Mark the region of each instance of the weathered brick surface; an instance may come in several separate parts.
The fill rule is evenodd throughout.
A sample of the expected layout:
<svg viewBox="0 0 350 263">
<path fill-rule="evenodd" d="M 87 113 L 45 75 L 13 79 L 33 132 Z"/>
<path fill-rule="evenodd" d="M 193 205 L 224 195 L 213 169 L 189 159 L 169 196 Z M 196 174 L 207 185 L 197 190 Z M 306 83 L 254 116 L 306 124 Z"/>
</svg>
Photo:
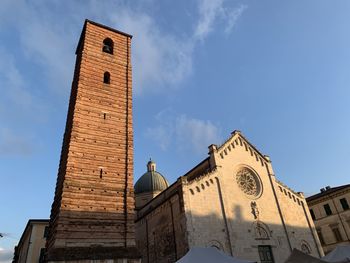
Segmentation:
<svg viewBox="0 0 350 263">
<path fill-rule="evenodd" d="M 127 35 L 96 24 L 86 20 L 77 51 L 76 65 L 75 69 L 58 174 L 54 201 L 52 207 L 50 221 L 50 232 L 47 244 L 48 256 L 53 255 L 55 250 L 63 248 L 100 247 L 135 247 L 134 226 L 133 159 L 132 97 L 132 74 L 130 60 L 130 53 L 131 37 Z M 114 51 L 112 55 L 102 51 L 103 40 L 108 37 L 114 41 Z M 103 84 L 103 76 L 107 70 L 110 74 L 110 84 Z"/>
</svg>

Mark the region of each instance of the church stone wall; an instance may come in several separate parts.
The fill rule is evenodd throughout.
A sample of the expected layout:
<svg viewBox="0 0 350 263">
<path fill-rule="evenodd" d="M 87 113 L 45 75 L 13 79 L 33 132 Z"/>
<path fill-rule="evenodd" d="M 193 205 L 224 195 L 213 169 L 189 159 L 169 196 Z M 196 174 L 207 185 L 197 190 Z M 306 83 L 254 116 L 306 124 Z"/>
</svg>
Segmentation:
<svg viewBox="0 0 350 263">
<path fill-rule="evenodd" d="M 284 218 L 285 223 L 288 234 L 292 247 L 307 252 L 316 257 L 323 256 L 323 252 L 318 238 L 317 233 L 308 209 L 306 201 L 302 193 L 296 193 L 290 189 L 279 182 L 275 181 L 274 183 L 276 191 L 280 205 Z"/>
<path fill-rule="evenodd" d="M 161 191 L 153 191 L 155 192 L 150 192 L 135 194 L 135 205 L 136 209 L 140 209 L 141 208 L 151 200 L 158 195 Z"/>
<path fill-rule="evenodd" d="M 227 235 L 227 229 L 225 221 L 225 216 L 223 213 L 219 190 L 217 182 L 217 173 L 215 172 L 206 175 L 199 179 L 183 184 L 184 200 L 184 204 L 186 212 L 186 217 L 189 247 L 203 247 L 214 246 L 227 253 L 230 254 L 230 246 L 229 239 Z"/>
<path fill-rule="evenodd" d="M 271 251 L 275 262 L 284 262 L 291 253 L 293 248 L 301 249 L 317 257 L 322 254 L 307 207 L 304 196 L 289 189 L 276 180 L 269 158 L 263 155 L 237 131 L 222 146 L 218 147 L 212 144 L 209 148 L 209 157 L 202 162 L 155 198 L 139 211 L 136 223 L 137 240 L 142 241 L 138 245 L 143 255 L 149 257 L 144 262 L 174 262 L 174 243 L 167 243 L 167 236 L 174 238 L 168 230 L 171 225 L 175 225 L 177 256 L 183 256 L 191 247 L 215 247 L 230 255 L 249 260 L 261 262 L 259 251 Z M 179 213 L 170 210 L 173 201 L 173 208 L 178 206 L 175 200 L 179 200 Z M 164 254 L 165 244 L 172 248 Z M 168 257 L 162 261 L 157 256 L 162 255 Z M 178 245 L 179 241 L 187 245 L 180 248 Z M 169 220 L 172 212 L 174 216 L 174 221 Z M 284 189 L 289 192 L 284 193 Z"/>
<path fill-rule="evenodd" d="M 138 212 L 138 216 L 136 220 L 136 244 L 138 249 L 142 255 L 142 263 L 157 263 L 174 262 L 184 256 L 188 249 L 186 239 L 184 210 L 183 207 L 181 193 L 181 189 L 178 184 L 168 189 L 167 193 L 162 193 L 155 198 Z"/>
</svg>

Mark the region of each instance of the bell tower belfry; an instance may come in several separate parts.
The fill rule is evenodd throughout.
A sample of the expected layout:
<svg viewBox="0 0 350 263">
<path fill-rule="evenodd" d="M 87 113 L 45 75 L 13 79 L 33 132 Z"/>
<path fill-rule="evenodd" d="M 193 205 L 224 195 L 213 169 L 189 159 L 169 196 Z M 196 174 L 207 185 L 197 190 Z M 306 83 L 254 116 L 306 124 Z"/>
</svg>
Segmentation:
<svg viewBox="0 0 350 263">
<path fill-rule="evenodd" d="M 86 19 L 76 52 L 76 62 L 61 154 L 54 199 L 51 210 L 49 233 L 46 248 L 46 262 L 140 262 L 138 253 L 135 246 L 134 225 L 133 157 L 132 96 L 132 74 L 130 54 L 132 36 Z"/>
</svg>

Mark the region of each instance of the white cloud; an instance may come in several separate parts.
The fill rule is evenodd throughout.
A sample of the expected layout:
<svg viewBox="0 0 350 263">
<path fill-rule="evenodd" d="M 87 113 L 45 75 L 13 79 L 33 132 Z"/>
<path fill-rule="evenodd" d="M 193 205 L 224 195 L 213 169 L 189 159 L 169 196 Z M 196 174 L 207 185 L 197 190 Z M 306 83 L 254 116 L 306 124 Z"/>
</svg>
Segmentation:
<svg viewBox="0 0 350 263">
<path fill-rule="evenodd" d="M 211 121 L 207 120 L 202 120 L 194 118 L 187 117 L 186 115 L 180 115 L 176 120 L 176 135 L 178 142 L 179 147 L 181 147 L 185 149 L 189 148 L 193 148 L 195 152 L 200 152 L 206 149 L 210 144 L 217 143 L 220 137 L 219 134 L 219 129 Z"/>
<path fill-rule="evenodd" d="M 215 23 L 222 22 L 226 24 L 224 32 L 228 35 L 232 30 L 238 19 L 247 7 L 246 5 L 241 5 L 235 8 L 227 7 L 225 5 L 226 0 L 199 0 L 198 3 L 199 15 L 199 19 L 194 34 L 194 38 L 201 41 L 205 39 L 214 28 Z"/>
<path fill-rule="evenodd" d="M 192 42 L 181 39 L 162 31 L 158 28 L 154 19 L 144 13 L 140 13 L 129 10 L 125 10 L 112 17 L 114 24 L 126 29 L 130 33 L 135 36 L 132 41 L 133 45 L 133 49 L 132 56 L 134 72 L 134 90 L 139 94 L 149 90 L 156 91 L 164 88 L 166 84 L 175 84 L 184 79 L 187 75 L 191 73 L 192 65 L 192 53 L 193 49 Z"/>
<path fill-rule="evenodd" d="M 28 9 L 28 16 L 33 17 L 21 25 L 19 29 L 20 33 L 20 38 L 23 50 L 25 54 L 31 61 L 36 62 L 43 68 L 42 75 L 37 76 L 43 83 L 45 85 L 56 93 L 63 93 L 69 88 L 73 74 L 74 48 L 70 39 L 74 38 L 63 27 L 59 28 L 48 21 L 45 23 L 34 17 L 38 17 L 33 10 Z"/>
<path fill-rule="evenodd" d="M 82 22 L 85 17 L 90 17 L 95 20 L 123 30 L 134 35 L 132 56 L 133 64 L 134 89 L 137 94 L 144 94 L 148 91 L 164 91 L 170 88 L 178 88 L 177 84 L 186 78 L 192 71 L 193 52 L 197 44 L 198 40 L 203 41 L 215 28 L 216 22 L 220 21 L 226 24 L 224 31 L 229 33 L 246 7 L 228 8 L 228 0 L 208 0 L 198 1 L 198 16 L 194 32 L 185 29 L 183 35 L 177 35 L 161 29 L 156 20 L 147 10 L 151 6 L 150 1 L 143 1 L 130 5 L 122 1 L 111 1 L 99 2 L 91 0 L 83 2 L 69 2 L 62 7 L 59 1 L 49 1 L 36 0 L 34 1 L 5 1 L 0 12 L 2 19 L 0 26 L 5 27 L 11 26 L 19 37 L 20 51 L 24 54 L 33 62 L 41 66 L 42 72 L 41 80 L 46 80 L 47 87 L 57 92 L 66 93 L 71 84 L 74 58 L 74 50 L 77 43 L 77 27 L 82 26 Z M 16 10 L 16 16 L 13 16 L 12 10 Z M 61 13 L 63 9 L 64 17 Z"/>
<path fill-rule="evenodd" d="M 16 36 L 16 40 L 8 51 L 20 58 L 29 60 L 33 67 L 40 66 L 41 70 L 37 77 L 40 85 L 57 93 L 65 93 L 70 85 L 72 75 L 74 56 L 74 44 L 73 43 L 74 35 L 71 30 L 73 22 L 74 14 L 67 14 L 66 20 L 51 11 L 58 9 L 54 6 L 59 3 L 53 1 L 49 3 L 41 0 L 31 1 L 5 1 L 0 14 L 2 18 L 0 26 L 9 28 L 13 31 L 12 35 Z M 16 15 L 13 15 L 13 10 L 16 10 Z"/>
<path fill-rule="evenodd" d="M 32 143 L 33 140 L 23 135 L 18 135 L 8 129 L 4 128 L 0 130 L 0 156 L 14 156 L 12 155 L 20 156 L 24 156 L 32 154 L 34 149 L 34 145 Z"/>
<path fill-rule="evenodd" d="M 197 153 L 205 152 L 207 147 L 211 144 L 219 142 L 220 136 L 220 130 L 217 125 L 213 124 L 210 120 L 203 120 L 190 117 L 184 114 L 180 115 L 177 115 L 169 109 L 167 109 L 155 115 L 156 125 L 147 129 L 145 135 L 157 143 L 162 150 L 167 150 L 174 145 L 178 151 L 191 151 Z"/>
<path fill-rule="evenodd" d="M 172 143 L 174 139 L 175 127 L 175 118 L 174 120 L 175 113 L 170 109 L 168 108 L 161 111 L 154 117 L 156 125 L 147 128 L 145 132 L 145 135 L 152 140 L 158 144 L 160 148 L 164 151 L 167 150 Z"/>
<path fill-rule="evenodd" d="M 13 254 L 14 253 L 12 249 L 6 249 L 0 248 L 0 263 L 8 263 L 12 262 Z"/>
<path fill-rule="evenodd" d="M 0 61 L 0 86 L 4 87 L 1 100 L 8 100 L 24 109 L 27 109 L 33 105 L 33 95 L 26 89 L 24 85 L 24 81 L 22 75 L 18 69 L 14 58 L 11 54 L 7 53 L 4 48 L 0 46 L 0 57 L 2 58 Z M 5 101 L 2 102 L 5 103 Z"/>
<path fill-rule="evenodd" d="M 223 11 L 223 6 L 224 0 L 200 0 L 202 1 L 198 1 L 199 9 L 199 15 L 200 17 L 194 34 L 195 38 L 199 38 L 197 39 L 202 40 L 213 30 L 213 25 L 217 17 L 222 15 Z"/>
<path fill-rule="evenodd" d="M 10 28 L 15 40 L 11 49 L 5 46 L 10 44 L 4 42 L 0 48 L 0 85 L 8 88 L 4 90 L 0 100 L 0 119 L 15 120 L 18 116 L 23 119 L 31 114 L 30 118 L 45 119 L 48 106 L 41 94 L 50 94 L 57 100 L 57 93 L 67 94 L 72 80 L 73 71 L 74 53 L 83 20 L 87 17 L 128 32 L 134 35 L 132 56 L 133 64 L 133 82 L 135 94 L 145 94 L 150 91 L 155 92 L 163 92 L 180 87 L 179 83 L 185 79 L 193 71 L 192 67 L 193 53 L 199 42 L 203 42 L 208 37 L 210 33 L 219 28 L 218 23 L 222 24 L 225 33 L 229 34 L 247 6 L 230 7 L 228 0 L 205 0 L 197 2 L 198 14 L 193 20 L 194 30 L 189 25 L 180 36 L 161 28 L 156 19 L 149 10 L 151 4 L 147 1 L 129 5 L 122 1 L 111 1 L 99 2 L 91 0 L 83 3 L 72 1 L 62 6 L 60 1 L 52 1 L 48 2 L 43 0 L 23 1 L 15 1 L 5 0 L 0 11 L 0 29 L 5 30 Z M 193 130 L 188 132 L 186 138 L 194 142 L 195 138 L 188 134 L 196 134 L 195 130 L 202 125 L 208 131 L 202 135 L 206 138 L 214 137 L 215 131 L 210 122 L 192 119 L 188 117 L 182 117 L 176 121 L 177 129 L 177 137 L 181 138 L 180 134 L 186 125 Z M 23 58 L 34 67 L 41 68 L 40 75 L 29 81 L 26 72 L 20 70 Z M 157 135 L 162 149 L 167 148 L 170 143 L 167 131 L 163 130 L 163 126 L 152 132 Z M 9 131 L 6 141 L 19 142 L 17 136 L 11 137 Z M 27 148 L 18 146 L 16 151 L 23 152 Z M 12 10 L 17 10 L 14 17 Z"/>
<path fill-rule="evenodd" d="M 1 135 L 0 139 L 4 140 L 4 136 L 5 124 L 15 123 L 17 127 L 23 121 L 28 121 L 41 122 L 46 120 L 48 111 L 45 104 L 34 92 L 30 90 L 30 85 L 26 82 L 22 72 L 19 70 L 18 61 L 16 61 L 13 55 L 5 51 L 5 49 L 0 45 L 0 57 L 2 58 L 0 61 L 0 87 L 3 87 L 0 99 L 0 131 Z M 9 142 L 10 140 L 6 134 L 7 138 L 6 141 Z M 12 133 L 6 132 L 7 135 Z"/>
<path fill-rule="evenodd" d="M 35 144 L 32 138 L 27 135 L 31 132 L 27 130 L 23 131 L 21 124 L 26 121 L 37 124 L 37 121 L 41 122 L 46 119 L 46 109 L 42 101 L 31 92 L 26 84 L 23 76 L 19 69 L 16 61 L 12 54 L 7 53 L 4 48 L 0 46 L 0 57 L 2 58 L 0 61 L 0 87 L 3 87 L 1 96 L 0 97 L 0 156 L 22 156 L 32 154 Z"/>
<path fill-rule="evenodd" d="M 240 17 L 247 7 L 246 5 L 240 5 L 238 8 L 231 10 L 225 12 L 225 16 L 227 17 L 227 24 L 225 29 L 225 33 L 227 34 L 231 33 L 231 32 L 237 21 Z"/>
</svg>

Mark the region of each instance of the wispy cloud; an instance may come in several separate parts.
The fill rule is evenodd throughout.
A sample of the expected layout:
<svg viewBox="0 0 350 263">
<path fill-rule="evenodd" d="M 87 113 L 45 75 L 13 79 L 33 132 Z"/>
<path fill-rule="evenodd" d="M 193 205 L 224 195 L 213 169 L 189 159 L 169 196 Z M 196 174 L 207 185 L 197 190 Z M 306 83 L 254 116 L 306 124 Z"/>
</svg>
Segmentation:
<svg viewBox="0 0 350 263">
<path fill-rule="evenodd" d="M 135 94 L 142 95 L 152 92 L 164 92 L 181 87 L 181 83 L 194 71 L 193 66 L 194 50 L 209 37 L 212 32 L 221 30 L 228 35 L 247 6 L 233 6 L 228 0 L 205 0 L 197 2 L 198 15 L 193 17 L 192 22 L 180 35 L 161 27 L 157 18 L 150 10 L 150 1 L 142 1 L 135 4 L 129 5 L 123 1 L 109 1 L 99 2 L 91 0 L 84 2 L 84 9 L 81 2 L 72 1 L 62 6 L 60 1 L 46 1 L 42 0 L 24 1 L 15 1 L 5 0 L 0 11 L 0 32 L 10 30 L 14 40 L 15 48 L 8 48 L 10 44 L 4 42 L 0 48 L 0 86 L 7 87 L 0 98 L 0 119 L 4 123 L 20 115 L 22 119 L 31 114 L 30 118 L 37 118 L 46 112 L 47 104 L 46 100 L 41 98 L 42 94 L 55 101 L 59 101 L 61 97 L 56 94 L 68 94 L 72 77 L 75 48 L 84 18 L 89 18 L 133 34 L 133 83 Z M 19 57 L 34 68 L 40 68 L 40 76 L 28 77 L 30 70 L 23 71 L 23 65 L 18 65 Z M 185 116 L 177 120 L 177 127 L 188 125 L 194 129 L 200 125 L 189 117 Z M 167 148 L 166 135 L 159 127 L 158 134 L 162 141 L 162 148 Z M 211 128 L 211 123 L 204 121 L 202 126 Z M 1 127 L 12 131 L 14 127 Z M 13 16 L 13 10 L 16 10 L 16 16 Z M 16 136 L 20 136 L 20 132 L 16 131 Z M 205 137 L 211 137 L 209 132 Z"/>
<path fill-rule="evenodd" d="M 174 111 L 168 108 L 161 111 L 154 116 L 155 123 L 154 121 L 153 124 L 156 124 L 151 127 L 148 127 L 145 132 L 146 137 L 147 137 L 152 140 L 159 145 L 159 146 L 163 151 L 167 150 L 172 143 L 174 137 L 175 129 L 175 113 Z"/>
<path fill-rule="evenodd" d="M 221 16 L 223 12 L 223 6 L 224 0 L 204 0 L 202 1 L 198 1 L 199 9 L 199 18 L 195 31 L 194 36 L 200 40 L 203 40 L 213 29 L 214 23 L 217 17 Z"/>
<path fill-rule="evenodd" d="M 0 248 L 0 263 L 8 263 L 12 262 L 13 254 L 14 253 L 12 249 L 6 249 Z"/>
<path fill-rule="evenodd" d="M 34 150 L 33 139 L 23 135 L 24 134 L 15 134 L 14 132 L 7 129 L 1 129 L 0 132 L 0 156 L 27 156 L 32 154 Z"/>
<path fill-rule="evenodd" d="M 30 2 L 24 1 L 5 1 L 0 15 L 4 18 L 0 22 L 0 27 L 10 26 L 19 37 L 20 51 L 29 59 L 42 68 L 41 80 L 46 81 L 48 88 L 60 93 L 68 91 L 71 82 L 74 59 L 74 50 L 77 40 L 77 28 L 81 28 L 82 21 L 87 17 L 126 31 L 134 35 L 133 44 L 133 63 L 134 89 L 137 94 L 144 94 L 148 91 L 161 91 L 179 87 L 179 83 L 193 72 L 192 66 L 193 54 L 198 41 L 204 41 L 215 28 L 217 22 L 225 23 L 224 32 L 230 33 L 237 20 L 246 8 L 246 6 L 228 7 L 228 0 L 208 0 L 198 1 L 198 16 L 194 23 L 195 31 L 185 30 L 183 35 L 177 35 L 159 27 L 156 18 L 142 6 L 150 3 L 143 1 L 128 6 L 124 1 L 112 1 L 98 2 L 90 0 L 84 2 L 84 9 L 76 2 L 70 2 L 64 6 L 64 11 L 58 1 L 49 1 L 35 0 Z M 16 10 L 17 15 L 13 16 L 11 10 Z M 54 14 L 51 10 L 57 10 Z M 64 18 L 60 12 L 64 12 Z"/>
<path fill-rule="evenodd" d="M 213 143 L 217 143 L 220 139 L 220 128 L 209 120 L 203 120 L 187 116 L 186 114 L 177 115 L 174 111 L 167 109 L 162 111 L 155 116 L 155 126 L 147 128 L 145 135 L 157 143 L 162 150 L 166 151 L 171 147 L 175 146 L 178 151 L 191 151 L 197 153 L 201 153 L 206 150 L 206 147 Z"/>
<path fill-rule="evenodd" d="M 197 25 L 194 34 L 194 38 L 202 41 L 208 36 L 210 32 L 214 30 L 215 24 L 222 21 L 225 25 L 225 33 L 228 34 L 231 32 L 238 19 L 242 14 L 247 7 L 246 5 L 240 5 L 234 8 L 225 6 L 225 0 L 203 0 L 199 1 L 198 0 L 199 17 Z"/>
<path fill-rule="evenodd" d="M 46 119 L 45 111 L 45 106 L 39 98 L 29 90 L 24 79 L 23 75 L 19 69 L 15 59 L 13 55 L 5 52 L 4 48 L 0 46 L 0 57 L 2 58 L 0 61 L 0 87 L 3 87 L 1 96 L 0 97 L 0 156 L 29 155 L 33 152 L 34 147 L 33 138 L 29 138 L 30 131 L 19 128 L 24 121 L 31 121 L 31 124 L 39 122 Z"/>
<path fill-rule="evenodd" d="M 236 25 L 237 21 L 245 10 L 246 10 L 247 6 L 248 5 L 241 5 L 236 8 L 228 11 L 226 9 L 225 15 L 227 19 L 227 24 L 225 28 L 225 32 L 226 34 L 230 34 L 235 25 Z"/>
<path fill-rule="evenodd" d="M 135 12 L 130 10 L 125 10 L 112 17 L 113 24 L 118 25 L 134 35 L 133 42 L 134 87 L 134 89 L 138 95 L 146 91 L 158 91 L 164 88 L 166 84 L 173 85 L 184 79 L 187 75 L 191 73 L 192 65 L 192 55 L 193 47 L 191 42 L 184 40 L 160 30 L 152 17 L 144 13 Z"/>
<path fill-rule="evenodd" d="M 219 128 L 215 125 L 209 120 L 202 120 L 194 118 L 189 117 L 185 115 L 180 115 L 176 120 L 176 135 L 178 142 L 178 146 L 186 150 L 191 150 L 192 147 L 195 152 L 200 152 L 206 149 L 206 147 L 213 143 L 217 143 L 220 137 L 219 134 L 220 133 Z"/>
<path fill-rule="evenodd" d="M 2 58 L 0 61 L 0 83 L 2 87 L 8 87 L 3 89 L 2 90 L 2 98 L 11 101 L 11 102 L 21 106 L 21 107 L 26 108 L 31 105 L 33 101 L 33 97 L 28 90 L 25 89 L 24 85 L 24 81 L 22 75 L 18 69 L 15 62 L 14 57 L 10 54 L 6 52 L 4 48 L 0 46 L 0 57 Z"/>
</svg>

